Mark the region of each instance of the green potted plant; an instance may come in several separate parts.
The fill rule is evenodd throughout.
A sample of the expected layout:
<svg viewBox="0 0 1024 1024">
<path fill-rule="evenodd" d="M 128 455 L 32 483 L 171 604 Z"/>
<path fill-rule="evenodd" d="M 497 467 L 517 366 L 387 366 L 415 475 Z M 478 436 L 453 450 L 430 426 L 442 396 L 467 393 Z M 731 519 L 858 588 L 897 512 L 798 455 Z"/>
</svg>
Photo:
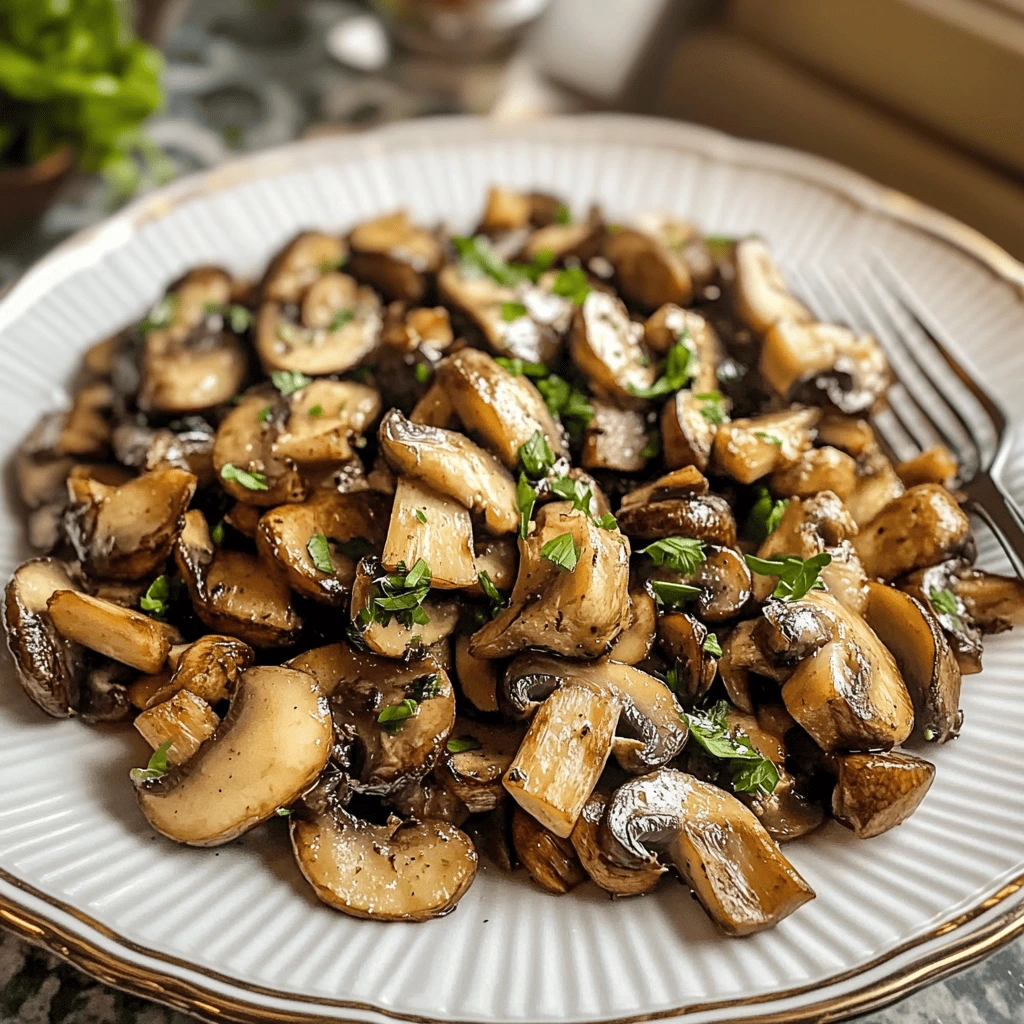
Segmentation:
<svg viewBox="0 0 1024 1024">
<path fill-rule="evenodd" d="M 74 168 L 105 173 L 119 192 L 131 191 L 140 176 L 137 154 L 152 156 L 154 148 L 141 129 L 142 122 L 162 103 L 160 53 L 133 37 L 130 28 L 130 4 L 122 0 L 1 0 L 0 5 L 0 229 L 10 229 L 39 215 L 53 198 L 62 180 Z"/>
</svg>

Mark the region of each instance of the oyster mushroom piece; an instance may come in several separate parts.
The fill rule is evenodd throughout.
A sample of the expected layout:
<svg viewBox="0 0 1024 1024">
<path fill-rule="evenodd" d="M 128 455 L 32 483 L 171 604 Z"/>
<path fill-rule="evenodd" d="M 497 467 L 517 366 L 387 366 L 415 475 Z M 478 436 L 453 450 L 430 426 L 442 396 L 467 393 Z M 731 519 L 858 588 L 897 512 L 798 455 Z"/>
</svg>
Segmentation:
<svg viewBox="0 0 1024 1024">
<path fill-rule="evenodd" d="M 380 551 L 386 535 L 389 503 L 383 496 L 367 491 L 340 494 L 333 491 L 318 493 L 302 504 L 286 504 L 266 512 L 260 517 L 255 536 L 257 551 L 269 563 L 279 566 L 289 586 L 298 593 L 324 604 L 341 605 L 350 593 L 355 578 L 357 555 L 364 547 Z M 328 573 L 323 564 L 325 557 L 333 568 Z"/>
<path fill-rule="evenodd" d="M 794 408 L 778 413 L 772 413 L 747 419 L 734 420 L 718 427 L 715 438 L 712 462 L 716 471 L 732 477 L 741 483 L 749 484 L 778 469 L 785 469 L 797 462 L 801 456 L 813 443 L 813 431 L 820 415 L 817 409 Z"/>
<path fill-rule="evenodd" d="M 421 301 L 426 293 L 430 276 L 439 269 L 443 251 L 434 235 L 412 223 L 404 210 L 359 224 L 350 233 L 347 240 L 351 250 L 347 268 L 358 279 L 374 286 L 389 300 L 403 300 L 415 303 Z"/>
<path fill-rule="evenodd" d="M 638 411 L 618 408 L 604 402 L 593 400 L 591 404 L 593 416 L 585 428 L 583 450 L 581 459 L 583 467 L 589 470 L 613 470 L 619 472 L 633 473 L 643 470 L 649 461 L 644 452 L 650 440 L 645 417 Z"/>
<path fill-rule="evenodd" d="M 288 413 L 273 442 L 274 454 L 302 465 L 327 462 L 341 462 L 353 458 L 352 437 L 363 433 L 379 414 L 381 406 L 380 393 L 374 388 L 352 381 L 315 380 L 287 399 Z"/>
<path fill-rule="evenodd" d="M 858 838 L 866 839 L 880 835 L 905 821 L 918 807 L 930 788 L 935 776 L 935 767 L 929 762 L 905 753 L 889 752 L 844 754 L 837 757 L 838 777 L 832 798 L 833 814 L 840 823 L 851 829 Z"/>
<path fill-rule="evenodd" d="M 303 232 L 291 241 L 270 264 L 262 284 L 262 295 L 264 299 L 276 302 L 298 303 L 309 288 L 324 275 L 335 270 L 344 263 L 347 253 L 345 243 L 339 237 L 319 232 Z"/>
<path fill-rule="evenodd" d="M 546 891 L 555 895 L 563 895 L 587 880 L 587 876 L 569 840 L 556 835 L 520 808 L 516 808 L 512 817 L 511 831 L 514 848 L 520 862 L 526 868 L 534 882 Z"/>
<path fill-rule="evenodd" d="M 191 510 L 184 515 L 185 523 L 176 543 L 175 560 L 180 574 L 187 584 L 194 611 L 211 630 L 238 638 L 255 647 L 286 646 L 294 641 L 302 626 L 302 621 L 293 608 L 289 589 L 281 574 L 272 564 L 246 552 L 225 550 L 214 545 L 204 516 L 200 510 Z"/>
<path fill-rule="evenodd" d="M 48 601 L 58 591 L 76 591 L 80 586 L 63 562 L 53 558 L 38 558 L 24 563 L 16 569 L 6 589 L 4 611 L 7 641 L 22 688 L 31 700 L 46 713 L 54 717 L 67 717 L 77 708 L 84 676 L 83 652 L 81 646 L 67 639 L 56 629 L 47 610 Z"/>
<path fill-rule="evenodd" d="M 621 705 L 613 693 L 583 686 L 569 685 L 555 690 L 537 709 L 516 754 L 503 778 L 503 785 L 520 807 L 556 836 L 567 838 L 603 771 L 611 751 Z"/>
<path fill-rule="evenodd" d="M 333 740 L 330 714 L 325 697 L 311 675 L 284 667 L 264 666 L 249 668 L 239 677 L 228 713 L 212 735 L 191 758 L 158 779 L 136 783 L 136 792 L 142 812 L 155 830 L 170 839 L 195 846 L 223 845 L 272 816 L 278 808 L 290 805 L 315 782 L 328 761 Z"/>
<path fill-rule="evenodd" d="M 86 572 L 97 577 L 122 580 L 139 580 L 158 572 L 168 558 L 182 523 L 182 517 L 196 491 L 197 477 L 178 469 L 170 468 L 144 474 L 114 488 L 93 479 L 69 478 L 70 506 L 65 517 L 66 532 Z"/>
<path fill-rule="evenodd" d="M 488 530 L 495 534 L 515 532 L 519 524 L 514 479 L 498 460 L 459 432 L 415 423 L 405 418 L 399 410 L 393 409 L 382 419 L 379 435 L 382 452 L 395 470 L 455 499 L 471 512 L 482 516 Z"/>
<path fill-rule="evenodd" d="M 471 813 L 484 813 L 495 809 L 505 798 L 506 792 L 502 785 L 502 777 L 511 765 L 523 738 L 524 729 L 506 726 L 496 727 L 479 722 L 465 721 L 456 724 L 435 772 L 435 777 L 462 802 Z"/>
<path fill-rule="evenodd" d="M 953 496 L 938 484 L 923 484 L 912 488 L 891 502 L 865 526 L 852 541 L 869 577 L 890 581 L 908 572 L 936 564 L 961 549 L 970 534 L 969 520 Z"/>
<path fill-rule="evenodd" d="M 619 786 L 608 805 L 601 828 L 601 844 L 608 857 L 625 867 L 648 867 L 658 862 L 654 850 L 668 859 L 693 891 L 713 922 L 729 936 L 748 935 L 774 926 L 816 895 L 791 865 L 754 814 L 735 797 L 725 791 L 676 770 L 662 769 Z"/>
<path fill-rule="evenodd" d="M 867 584 L 869 597 L 864 615 L 868 624 L 893 655 L 914 704 L 916 726 L 927 741 L 946 742 L 958 734 L 962 718 L 960 707 L 961 671 L 937 619 L 923 604 L 908 594 L 887 585 L 872 582 Z"/>
<path fill-rule="evenodd" d="M 786 319 L 801 324 L 813 322 L 813 317 L 809 310 L 790 293 L 786 282 L 767 245 L 760 238 L 744 238 L 736 244 L 734 252 L 735 277 L 734 288 L 734 302 L 737 314 L 754 332 L 761 334 L 767 331 L 780 320 Z"/>
<path fill-rule="evenodd" d="M 570 353 L 575 364 L 587 379 L 593 391 L 618 405 L 642 409 L 645 400 L 637 397 L 634 391 L 651 387 L 658 371 L 644 350 L 642 326 L 631 321 L 625 305 L 615 295 L 593 289 L 575 312 L 570 343 Z"/>
<path fill-rule="evenodd" d="M 454 825 L 438 820 L 407 821 L 392 816 L 384 826 L 361 821 L 337 806 L 319 814 L 293 813 L 290 825 L 292 844 L 299 868 L 322 902 L 353 917 L 382 921 L 425 921 L 451 912 L 470 887 L 477 871 L 477 855 L 471 840 Z"/>
<path fill-rule="evenodd" d="M 687 263 L 681 255 L 652 235 L 632 228 L 623 227 L 606 234 L 602 253 L 614 269 L 619 290 L 626 300 L 647 310 L 652 310 L 666 303 L 687 305 L 693 300 L 693 284 Z"/>
<path fill-rule="evenodd" d="M 895 659 L 861 617 L 846 610 L 830 595 L 822 591 L 811 591 L 800 602 L 773 602 L 773 612 L 778 623 L 800 613 L 801 606 L 815 609 L 822 613 L 832 634 L 831 639 L 799 663 L 782 687 L 782 697 L 788 711 L 824 751 L 879 749 L 889 749 L 905 741 L 914 729 L 913 705 Z"/>
<path fill-rule="evenodd" d="M 181 640 L 175 628 L 132 610 L 75 590 L 57 590 L 48 599 L 47 608 L 50 619 L 60 635 L 81 645 L 145 673 L 154 673 L 160 670 L 166 660 L 171 644 Z"/>
<path fill-rule="evenodd" d="M 623 628 L 628 614 L 629 543 L 618 531 L 599 528 L 586 514 L 572 509 L 565 501 L 544 505 L 536 515 L 536 529 L 528 539 L 520 541 L 520 569 L 509 605 L 474 635 L 469 648 L 473 656 L 493 658 L 509 656 L 526 647 L 542 648 L 567 657 L 595 657 L 603 653 Z M 567 534 L 579 556 L 574 568 L 570 571 L 543 556 L 544 546 Z"/>
<path fill-rule="evenodd" d="M 382 328 L 381 302 L 372 288 L 359 285 L 349 274 L 327 273 L 309 288 L 301 308 L 301 322 L 296 320 L 281 303 L 271 300 L 263 302 L 258 312 L 255 331 L 256 349 L 263 368 L 268 374 L 275 370 L 291 370 L 313 375 L 322 375 L 345 372 L 360 363 L 378 343 Z"/>
<path fill-rule="evenodd" d="M 437 658 L 430 654 L 401 663 L 338 643 L 310 650 L 288 661 L 287 666 L 311 674 L 329 699 L 336 735 L 357 742 L 351 771 L 354 787 L 361 792 L 384 795 L 422 778 L 438 763 L 455 722 L 455 696 L 449 677 Z M 409 717 L 380 722 L 383 709 L 401 707 L 406 700 L 415 702 L 406 708 Z"/>
<path fill-rule="evenodd" d="M 538 430 L 545 437 L 557 458 L 568 454 L 563 432 L 556 423 L 536 387 L 524 376 L 515 376 L 502 368 L 487 354 L 476 349 L 466 348 L 450 356 L 439 365 L 436 376 L 436 383 L 447 391 L 453 407 L 466 430 L 478 434 L 509 468 L 517 468 L 519 450 Z"/>
</svg>

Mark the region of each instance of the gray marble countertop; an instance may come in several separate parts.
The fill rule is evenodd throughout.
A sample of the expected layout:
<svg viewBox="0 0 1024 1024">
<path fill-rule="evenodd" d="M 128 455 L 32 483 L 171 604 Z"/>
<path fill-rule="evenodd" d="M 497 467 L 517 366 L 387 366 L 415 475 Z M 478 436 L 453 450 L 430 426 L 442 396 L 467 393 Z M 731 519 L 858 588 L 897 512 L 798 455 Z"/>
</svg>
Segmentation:
<svg viewBox="0 0 1024 1024">
<path fill-rule="evenodd" d="M 576 101 L 537 79 L 522 61 L 484 63 L 459 71 L 407 58 L 396 59 L 375 75 L 351 70 L 330 59 L 322 42 L 328 29 L 359 6 L 347 0 L 309 0 L 304 5 L 256 4 L 242 0 L 204 0 L 196 5 L 169 41 L 168 108 L 154 123 L 153 133 L 180 173 L 212 165 L 234 152 L 256 149 L 312 134 L 351 131 L 398 118 L 457 111 L 487 112 L 506 104 L 523 113 L 518 90 L 544 111 L 573 109 Z M 102 985 L 49 954 L 0 931 L 0 1024 L 186 1024 L 186 1016 Z M 1024 1020 L 1024 939 L 970 969 L 927 988 L 890 1007 L 860 1019 L 861 1024 L 1022 1024 Z M 104 217 L 110 208 L 101 182 L 76 178 L 36 229 L 18 238 L 0 240 L 0 289 L 61 238 Z"/>
</svg>

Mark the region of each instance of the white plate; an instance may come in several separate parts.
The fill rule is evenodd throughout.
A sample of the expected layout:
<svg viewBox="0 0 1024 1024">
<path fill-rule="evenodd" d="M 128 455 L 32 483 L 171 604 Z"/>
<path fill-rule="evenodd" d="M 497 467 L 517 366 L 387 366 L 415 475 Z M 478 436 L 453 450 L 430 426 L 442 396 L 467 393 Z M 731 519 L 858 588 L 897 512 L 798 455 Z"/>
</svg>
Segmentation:
<svg viewBox="0 0 1024 1024">
<path fill-rule="evenodd" d="M 965 727 L 959 741 L 929 752 L 938 765 L 937 781 L 920 810 L 901 829 L 862 844 L 836 825 L 786 849 L 819 896 L 773 931 L 737 942 L 719 936 L 682 886 L 667 883 L 651 898 L 613 902 L 588 887 L 558 899 L 539 892 L 521 873 L 510 879 L 486 868 L 453 916 L 424 925 L 382 925 L 349 919 L 318 904 L 291 861 L 282 823 L 273 823 L 218 851 L 192 850 L 156 838 L 137 812 L 126 772 L 146 756 L 134 731 L 47 720 L 20 695 L 7 667 L 0 694 L 0 916 L 105 980 L 213 1019 L 306 1020 L 598 1021 L 685 1017 L 686 1021 L 834 1019 L 878 1005 L 991 949 L 1024 928 L 1024 716 L 1020 709 L 1024 632 L 991 639 L 984 674 L 964 680 Z M 83 348 L 140 314 L 175 276 L 196 263 L 222 263 L 237 273 L 253 273 L 301 227 L 339 228 L 403 205 L 419 220 L 471 227 L 490 182 L 539 187 L 570 197 L 580 210 L 596 199 L 614 220 L 646 208 L 682 214 L 715 233 L 762 233 L 794 274 L 831 273 L 841 266 L 859 281 L 872 254 L 882 252 L 913 294 L 1009 409 L 1016 412 L 1024 369 L 1023 267 L 963 226 L 825 161 L 680 125 L 610 115 L 509 126 L 459 119 L 408 123 L 356 138 L 320 141 L 268 152 L 170 186 L 56 250 L 26 275 L 0 306 L 0 457 L 6 459 L 40 412 L 57 402 Z M 0 516 L 0 569 L 9 573 L 23 553 L 19 519 L 7 510 Z M 1020 495 L 1024 449 L 1017 447 L 1004 474 Z"/>
</svg>

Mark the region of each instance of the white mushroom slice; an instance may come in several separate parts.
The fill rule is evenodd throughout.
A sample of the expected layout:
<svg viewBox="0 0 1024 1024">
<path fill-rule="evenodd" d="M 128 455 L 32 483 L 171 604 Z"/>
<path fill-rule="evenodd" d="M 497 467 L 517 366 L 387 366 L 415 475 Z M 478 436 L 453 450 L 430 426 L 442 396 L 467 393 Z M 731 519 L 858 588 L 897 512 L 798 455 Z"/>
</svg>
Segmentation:
<svg viewBox="0 0 1024 1024">
<path fill-rule="evenodd" d="M 654 642 L 658 617 L 657 604 L 643 585 L 629 589 L 629 613 L 625 627 L 613 643 L 609 656 L 612 660 L 623 664 L 634 665 L 644 660 L 649 653 Z"/>
<path fill-rule="evenodd" d="M 306 820 L 296 814 L 291 821 L 292 844 L 301 871 L 322 902 L 351 916 L 382 921 L 424 921 L 449 913 L 468 890 L 476 874 L 477 854 L 469 838 L 453 825 L 438 820 L 412 821 L 405 823 L 395 816 L 386 825 L 374 825 L 357 820 L 341 808 Z"/>
<path fill-rule="evenodd" d="M 422 559 L 431 569 L 431 586 L 442 590 L 461 589 L 473 586 L 477 581 L 471 520 L 467 508 L 421 482 L 408 477 L 400 477 L 397 484 L 394 504 L 381 562 L 386 570 L 393 572 L 404 566 L 411 568 Z"/>
<path fill-rule="evenodd" d="M 798 460 L 790 466 L 773 472 L 769 481 L 769 487 L 773 495 L 785 498 L 797 497 L 808 498 L 822 491 L 830 491 L 845 501 L 858 486 L 857 464 L 851 456 L 836 448 L 826 446 L 819 448 L 812 448 L 802 453 Z"/>
<path fill-rule="evenodd" d="M 811 322 L 813 317 L 809 310 L 790 293 L 786 282 L 767 245 L 760 238 L 746 238 L 737 243 L 734 250 L 735 280 L 734 300 L 737 314 L 755 332 L 764 333 L 780 320 L 786 319 L 799 324 Z"/>
<path fill-rule="evenodd" d="M 495 537 L 480 535 L 474 539 L 475 564 L 478 577 L 485 572 L 490 580 L 499 591 L 505 592 L 511 590 L 515 582 L 518 566 L 518 541 L 510 536 Z M 483 589 L 479 582 L 470 591 L 484 596 Z"/>
<path fill-rule="evenodd" d="M 78 704 L 84 671 L 81 647 L 62 636 L 56 629 L 47 611 L 48 601 L 56 591 L 76 591 L 80 587 L 64 563 L 52 558 L 29 560 L 17 568 L 6 588 L 4 611 L 7 641 L 21 685 L 31 700 L 53 717 L 65 717 L 73 713 Z"/>
<path fill-rule="evenodd" d="M 213 450 L 214 470 L 224 489 L 239 502 L 269 507 L 286 503 L 302 501 L 306 494 L 306 486 L 293 461 L 277 456 L 274 451 L 277 428 L 270 415 L 277 394 L 269 391 L 260 391 L 248 395 L 224 418 L 217 432 Z M 225 477 L 225 467 L 229 465 L 248 474 L 255 474 L 255 485 L 242 483 L 231 469 Z"/>
<path fill-rule="evenodd" d="M 58 590 L 48 600 L 47 609 L 54 626 L 60 634 L 88 648 L 145 673 L 155 673 L 164 665 L 171 644 L 180 639 L 174 628 L 135 611 L 73 590 Z"/>
<path fill-rule="evenodd" d="M 510 473 L 494 458 L 461 433 L 437 427 L 419 425 L 408 420 L 394 408 L 383 419 L 379 432 L 381 450 L 395 470 L 455 499 L 472 512 L 482 515 L 488 530 L 497 534 L 513 532 L 518 528 L 519 517 L 516 506 L 515 483 Z"/>
<path fill-rule="evenodd" d="M 256 348 L 265 371 L 290 370 L 315 375 L 341 373 L 354 367 L 373 349 L 380 337 L 382 322 L 380 301 L 371 288 L 359 285 L 348 274 L 330 273 L 310 288 L 309 302 L 303 304 L 304 323 L 297 323 L 285 316 L 282 305 L 269 300 L 260 307 L 256 325 Z"/>
<path fill-rule="evenodd" d="M 294 641 L 303 623 L 292 607 L 290 591 L 280 573 L 269 563 L 246 552 L 224 550 L 214 545 L 205 519 L 200 511 L 192 510 L 185 514 L 185 523 L 175 547 L 175 559 L 180 573 L 187 583 L 191 600 L 197 615 L 211 630 L 236 637 L 256 647 L 284 646 Z"/>
<path fill-rule="evenodd" d="M 851 829 L 858 838 L 865 839 L 880 835 L 905 821 L 918 807 L 930 788 L 935 776 L 935 765 L 906 753 L 848 753 L 837 757 L 838 777 L 832 798 L 833 814 L 840 823 Z"/>
<path fill-rule="evenodd" d="M 247 669 L 239 679 L 227 714 L 215 732 L 189 760 L 159 778 L 136 783 L 137 796 L 144 815 L 155 830 L 170 839 L 195 846 L 221 846 L 274 815 L 277 808 L 289 806 L 315 782 L 328 761 L 333 740 L 331 718 L 326 699 L 312 676 L 289 668 L 266 666 Z"/>
<path fill-rule="evenodd" d="M 563 895 L 587 880 L 587 876 L 569 840 L 554 834 L 530 815 L 517 807 L 512 814 L 511 833 L 514 849 L 519 861 L 526 869 L 534 882 L 546 891 L 554 895 Z"/>
<path fill-rule="evenodd" d="M 505 657 L 529 646 L 544 649 L 568 657 L 595 657 L 601 654 L 622 630 L 628 614 L 628 584 L 629 542 L 616 530 L 601 529 L 583 513 L 572 510 L 568 503 L 557 502 L 542 506 L 536 517 L 536 529 L 526 541 L 520 540 L 521 562 L 510 605 L 473 635 L 469 650 L 477 657 Z M 542 555 L 546 544 L 568 533 L 579 559 L 570 572 Z"/>
<path fill-rule="evenodd" d="M 182 522 L 182 517 L 195 492 L 197 481 L 194 475 L 178 469 L 168 468 L 139 476 L 118 487 L 111 487 L 94 480 L 69 477 L 68 486 L 71 503 L 66 518 L 67 535 L 86 571 L 93 576 L 124 580 L 138 580 L 155 574 L 167 560 Z"/>
<path fill-rule="evenodd" d="M 748 485 L 775 470 L 788 468 L 799 460 L 802 454 L 812 447 L 814 428 L 820 416 L 818 409 L 793 408 L 782 412 L 735 420 L 719 426 L 715 439 L 712 460 L 715 470 Z"/>
<path fill-rule="evenodd" d="M 388 519 L 388 501 L 382 496 L 366 490 L 347 494 L 320 492 L 301 504 L 287 504 L 263 513 L 255 533 L 257 550 L 268 562 L 275 563 L 281 568 L 289 586 L 297 592 L 322 604 L 341 605 L 351 591 L 358 559 L 367 550 L 380 550 L 386 535 Z M 324 559 L 328 560 L 333 568 L 325 572 Z"/>
<path fill-rule="evenodd" d="M 634 225 L 654 238 L 681 258 L 689 273 L 695 295 L 701 293 L 703 289 L 714 281 L 717 273 L 717 265 L 710 247 L 701 231 L 694 224 L 660 212 L 647 212 L 634 217 Z"/>
<path fill-rule="evenodd" d="M 455 795 L 462 801 L 471 813 L 483 813 L 493 810 L 504 800 L 506 792 L 502 785 L 502 776 L 510 768 L 526 729 L 506 726 L 497 727 L 478 722 L 462 722 L 457 724 L 450 737 L 434 775 Z"/>
<path fill-rule="evenodd" d="M 593 416 L 585 428 L 583 450 L 581 459 L 583 467 L 589 470 L 604 469 L 633 473 L 643 470 L 649 459 L 643 452 L 649 446 L 650 439 L 645 418 L 639 411 L 622 409 L 595 399 L 591 404 Z"/>
<path fill-rule="evenodd" d="M 603 254 L 615 270 L 619 290 L 628 301 L 652 311 L 665 303 L 688 305 L 693 299 L 693 285 L 687 264 L 679 254 L 648 233 L 630 228 L 622 227 L 615 231 L 609 231 L 605 239 Z"/>
<path fill-rule="evenodd" d="M 339 237 L 318 232 L 305 232 L 300 234 L 287 245 L 271 264 L 264 279 L 262 288 L 263 298 L 269 301 L 298 303 L 308 288 L 323 275 L 337 269 L 344 261 L 347 253 L 345 244 Z"/>
<path fill-rule="evenodd" d="M 461 635 L 456 638 L 455 647 L 455 674 L 462 694 L 469 703 L 478 710 L 484 712 L 497 712 L 499 708 L 497 699 L 498 677 L 498 667 L 495 660 L 476 658 L 469 651 L 470 636 Z"/>
<path fill-rule="evenodd" d="M 525 376 L 515 376 L 504 369 L 485 353 L 468 347 L 448 357 L 438 367 L 436 381 L 448 394 L 454 408 L 465 429 L 479 435 L 498 455 L 507 466 L 517 468 L 519 450 L 538 431 L 543 433 L 557 458 L 568 454 L 562 430 L 555 422 L 539 392 Z"/>
<path fill-rule="evenodd" d="M 427 290 L 428 276 L 439 268 L 442 257 L 441 247 L 433 234 L 413 224 L 404 210 L 357 225 L 347 237 L 351 252 L 347 266 L 354 276 L 374 286 L 389 300 L 421 301 Z"/>
<path fill-rule="evenodd" d="M 182 689 L 162 702 L 152 704 L 135 718 L 133 725 L 154 750 L 168 743 L 166 752 L 168 764 L 179 765 L 190 759 L 197 751 L 202 743 L 213 735 L 220 721 L 207 702 L 187 689 Z"/>
<path fill-rule="evenodd" d="M 556 690 L 537 710 L 516 755 L 504 776 L 503 785 L 521 807 L 555 835 L 564 838 L 569 836 L 611 753 L 614 733 L 619 719 L 620 704 L 614 693 L 571 685 Z"/>
<path fill-rule="evenodd" d="M 641 867 L 656 864 L 652 850 L 663 851 L 717 926 L 730 935 L 748 935 L 774 926 L 816 895 L 784 856 L 754 814 L 732 795 L 719 788 L 678 771 L 664 769 L 626 783 L 617 790 L 608 805 L 602 826 L 601 841 L 606 854 L 625 867 Z"/>
<path fill-rule="evenodd" d="M 351 459 L 354 454 L 351 439 L 353 435 L 361 435 L 380 413 L 381 404 L 380 393 L 374 388 L 356 382 L 346 381 L 316 380 L 287 399 L 288 413 L 273 442 L 273 454 L 301 465 L 322 462 L 339 462 Z"/>
<path fill-rule="evenodd" d="M 570 342 L 570 352 L 574 362 L 587 379 L 595 393 L 627 407 L 643 407 L 644 401 L 636 396 L 635 390 L 651 387 L 658 371 L 644 350 L 642 326 L 631 321 L 625 306 L 618 298 L 605 292 L 592 290 L 575 314 Z"/>
</svg>

